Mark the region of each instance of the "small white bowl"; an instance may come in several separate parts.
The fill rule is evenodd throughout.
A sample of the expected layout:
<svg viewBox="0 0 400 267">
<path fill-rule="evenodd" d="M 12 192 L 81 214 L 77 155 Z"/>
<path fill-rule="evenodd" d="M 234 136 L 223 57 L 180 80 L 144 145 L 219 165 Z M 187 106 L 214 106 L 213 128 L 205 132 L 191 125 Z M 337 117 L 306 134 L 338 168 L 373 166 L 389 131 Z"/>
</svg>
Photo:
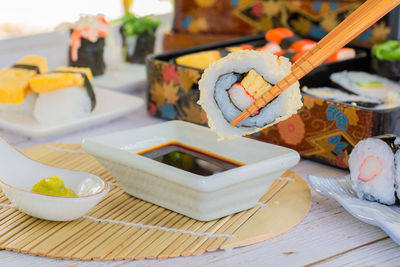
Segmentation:
<svg viewBox="0 0 400 267">
<path fill-rule="evenodd" d="M 217 141 L 217 135 L 208 128 L 181 121 L 170 121 L 164 123 L 87 139 L 83 140 L 83 147 L 85 151 L 96 157 L 98 161 L 106 167 L 127 193 L 137 197 L 199 220 L 208 221 L 250 208 L 256 205 L 258 201 L 275 179 L 279 178 L 287 169 L 296 165 L 300 158 L 298 153 L 290 149 L 246 138 L 238 138 L 233 140 Z M 156 161 L 137 154 L 138 152 L 173 141 L 202 149 L 235 161 L 244 163 L 245 165 L 209 176 L 200 176 Z"/>
<path fill-rule="evenodd" d="M 92 174 L 88 173 L 52 167 L 32 160 L 28 158 L 16 150 L 4 140 L 0 137 L 0 162 L 5 163 L 0 169 L 0 187 L 14 206 L 20 210 L 32 216 L 47 220 L 60 221 L 68 221 L 76 219 L 84 215 L 102 199 L 106 195 L 109 190 L 109 186 L 100 178 Z M 46 177 L 58 175 L 64 182 L 66 186 L 72 189 L 77 193 L 79 197 L 66 197 L 50 196 L 30 191 L 34 184 Z"/>
</svg>

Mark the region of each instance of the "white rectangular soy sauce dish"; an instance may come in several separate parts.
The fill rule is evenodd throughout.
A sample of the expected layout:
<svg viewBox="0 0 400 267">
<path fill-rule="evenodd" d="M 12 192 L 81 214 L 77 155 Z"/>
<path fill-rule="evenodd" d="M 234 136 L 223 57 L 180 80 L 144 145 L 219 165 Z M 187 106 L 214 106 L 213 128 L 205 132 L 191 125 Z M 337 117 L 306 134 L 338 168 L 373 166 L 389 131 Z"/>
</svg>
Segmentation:
<svg viewBox="0 0 400 267">
<path fill-rule="evenodd" d="M 206 221 L 215 219 L 253 207 L 273 182 L 288 169 L 296 165 L 300 158 L 296 151 L 286 148 L 261 142 L 247 138 L 238 138 L 233 140 L 217 141 L 217 135 L 205 127 L 181 121 L 171 121 L 142 128 L 119 132 L 92 138 L 84 139 L 83 144 L 84 150 L 93 156 L 110 171 L 113 176 L 127 193 L 137 197 L 196 219 Z M 136 153 L 171 142 L 179 142 L 244 164 L 245 165 L 208 176 L 201 176 L 145 157 Z"/>
</svg>

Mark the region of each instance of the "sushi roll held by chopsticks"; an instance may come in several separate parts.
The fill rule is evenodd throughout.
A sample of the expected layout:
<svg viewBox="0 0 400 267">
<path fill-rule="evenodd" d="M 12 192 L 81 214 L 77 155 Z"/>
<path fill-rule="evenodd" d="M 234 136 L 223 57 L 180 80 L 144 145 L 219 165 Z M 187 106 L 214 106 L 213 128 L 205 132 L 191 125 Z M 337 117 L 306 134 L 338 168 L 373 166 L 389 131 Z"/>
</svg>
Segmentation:
<svg viewBox="0 0 400 267">
<path fill-rule="evenodd" d="M 242 50 L 237 52 L 231 53 L 225 57 L 209 65 L 203 74 L 199 82 L 200 98 L 198 102 L 206 112 L 210 128 L 217 133 L 220 139 L 229 139 L 248 134 L 254 133 L 288 118 L 295 113 L 302 107 L 301 96 L 298 82 L 296 82 L 274 99 L 270 103 L 236 126 L 232 126 L 230 122 L 265 92 L 269 90 L 277 83 L 290 73 L 291 68 L 291 64 L 287 58 L 277 56 L 265 51 Z"/>
<path fill-rule="evenodd" d="M 90 82 L 92 78 L 92 73 L 89 68 L 67 67 L 60 67 L 48 73 L 38 75 L 29 80 L 29 84 L 33 91 L 39 94 L 35 105 L 33 114 L 36 120 L 42 124 L 58 124 L 73 121 L 88 116 L 93 110 L 96 104 L 96 100 L 94 92 Z"/>
</svg>

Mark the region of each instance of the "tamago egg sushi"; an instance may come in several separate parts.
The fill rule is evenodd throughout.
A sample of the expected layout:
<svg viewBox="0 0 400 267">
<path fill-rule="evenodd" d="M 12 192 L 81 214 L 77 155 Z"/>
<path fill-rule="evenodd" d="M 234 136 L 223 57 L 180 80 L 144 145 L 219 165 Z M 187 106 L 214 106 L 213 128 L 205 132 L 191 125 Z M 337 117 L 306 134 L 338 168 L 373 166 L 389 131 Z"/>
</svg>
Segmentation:
<svg viewBox="0 0 400 267">
<path fill-rule="evenodd" d="M 205 70 L 199 83 L 200 95 L 200 99 L 198 102 L 207 113 L 208 123 L 211 129 L 217 133 L 220 139 L 229 139 L 248 134 L 254 133 L 288 118 L 297 112 L 302 105 L 298 81 L 292 85 L 255 114 L 249 117 L 238 125 L 234 127 L 229 123 L 259 97 L 290 73 L 291 68 L 291 64 L 287 58 L 283 57 L 278 57 L 266 51 L 260 51 L 242 50 L 237 52 L 231 53 L 225 57 L 213 63 Z"/>
</svg>

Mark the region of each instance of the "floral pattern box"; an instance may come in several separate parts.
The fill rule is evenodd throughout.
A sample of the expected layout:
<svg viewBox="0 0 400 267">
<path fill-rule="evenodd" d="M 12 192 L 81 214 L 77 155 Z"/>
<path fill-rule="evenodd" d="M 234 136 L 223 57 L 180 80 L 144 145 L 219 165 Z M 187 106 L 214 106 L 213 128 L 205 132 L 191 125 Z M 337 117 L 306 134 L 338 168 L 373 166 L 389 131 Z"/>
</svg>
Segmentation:
<svg viewBox="0 0 400 267">
<path fill-rule="evenodd" d="M 243 35 L 264 32 L 272 28 L 281 27 L 286 27 L 291 29 L 300 35 L 318 39 L 323 37 L 346 17 L 364 2 L 364 0 L 175 0 L 174 32 L 196 34 L 200 33 L 221 34 L 239 34 Z M 390 33 L 389 20 L 387 17 L 371 27 L 357 38 L 357 42 L 369 45 L 375 43 L 381 42 L 387 39 Z"/>
<path fill-rule="evenodd" d="M 284 146 L 297 150 L 303 157 L 342 168 L 347 168 L 349 155 L 355 144 L 363 138 L 386 133 L 400 133 L 400 116 L 400 109 L 395 109 L 378 112 L 370 109 L 354 107 L 350 105 L 335 103 L 303 94 L 303 106 L 298 113 L 290 118 L 249 137 L 259 140 Z M 224 47 L 238 45 L 245 43 L 255 44 L 263 42 L 263 35 L 258 35 L 207 45 L 199 46 L 194 48 L 178 50 L 158 55 L 148 57 L 147 63 L 148 87 L 148 97 L 147 106 L 149 114 L 168 120 L 176 119 L 206 125 L 207 121 L 206 113 L 196 103 L 199 97 L 198 82 L 201 76 L 202 70 L 175 65 L 175 58 L 185 54 Z M 333 72 L 345 70 L 361 70 L 368 71 L 368 60 L 365 53 L 353 59 L 340 62 L 323 64 L 300 81 L 302 85 L 313 87 L 329 85 L 329 75 Z"/>
</svg>

